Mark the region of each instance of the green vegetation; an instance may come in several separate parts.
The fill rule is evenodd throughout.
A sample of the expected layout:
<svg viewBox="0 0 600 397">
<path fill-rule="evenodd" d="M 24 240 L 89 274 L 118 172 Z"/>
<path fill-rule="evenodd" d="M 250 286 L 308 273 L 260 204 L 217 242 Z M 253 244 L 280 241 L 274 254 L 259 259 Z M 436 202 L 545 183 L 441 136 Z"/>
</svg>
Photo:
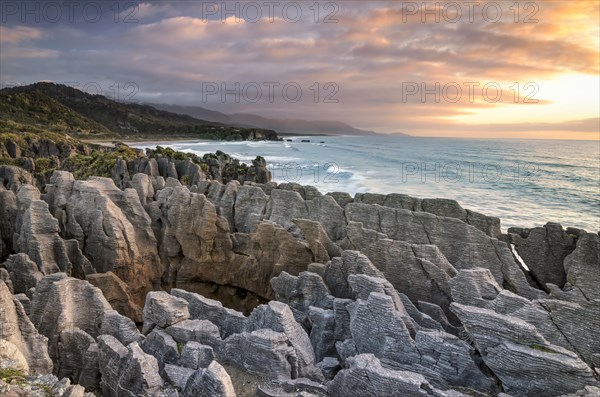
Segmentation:
<svg viewBox="0 0 600 397">
<path fill-rule="evenodd" d="M 7 143 L 11 143 L 23 151 L 30 150 L 32 145 L 38 145 L 44 142 L 51 142 L 58 147 L 64 147 L 79 145 L 81 142 L 65 133 L 58 133 L 50 131 L 39 130 L 35 130 L 32 132 L 23 131 L 15 132 L 15 130 L 9 131 L 5 131 L 0 128 L 0 141 L 5 147 Z"/>
<path fill-rule="evenodd" d="M 177 346 L 178 352 L 181 354 L 185 345 L 184 343 L 180 342 L 176 342 Z"/>
<path fill-rule="evenodd" d="M 81 138 L 108 138 L 113 137 L 142 138 L 191 137 L 204 139 L 229 140 L 278 139 L 276 131 L 253 128 L 235 127 L 193 118 L 189 116 L 162 111 L 147 105 L 117 102 L 101 95 L 91 95 L 68 86 L 49 83 L 38 83 L 27 86 L 0 89 L 0 132 L 36 132 L 47 131 L 65 133 Z"/>
<path fill-rule="evenodd" d="M 104 136 L 115 135 L 105 127 L 81 115 L 41 92 L 15 92 L 9 89 L 0 90 L 0 132 L 15 132 L 19 131 L 30 132 L 39 132 L 46 131 L 62 133 L 68 133 L 79 136 L 99 135 Z"/>
<path fill-rule="evenodd" d="M 21 159 L 15 159 L 8 157 L 0 157 L 0 165 L 18 166 L 21 167 L 23 163 Z"/>
<path fill-rule="evenodd" d="M 540 351 L 548 353 L 557 353 L 557 352 L 544 346 L 542 346 L 537 344 L 534 344 L 530 345 L 530 348 Z"/>
<path fill-rule="evenodd" d="M 33 384 L 43 389 L 47 397 L 52 397 L 52 387 L 48 385 L 37 384 Z"/>
<path fill-rule="evenodd" d="M 200 166 L 203 172 L 208 172 L 209 168 L 207 163 L 209 159 L 217 159 L 217 155 L 210 153 L 206 154 L 201 158 L 195 154 L 191 153 L 183 152 L 176 151 L 171 148 L 165 148 L 161 146 L 158 146 L 154 149 L 146 149 L 146 153 L 148 157 L 162 156 L 169 157 L 175 160 L 185 160 L 189 159 L 194 163 Z"/>
<path fill-rule="evenodd" d="M 28 381 L 28 375 L 23 371 L 12 368 L 0 368 L 0 380 L 1 380 L 9 384 L 15 384 L 23 388 L 28 384 L 31 386 L 39 388 L 43 390 L 46 396 L 51 397 L 52 395 L 52 387 L 49 385 Z"/>
<path fill-rule="evenodd" d="M 192 158 L 196 156 L 195 155 L 191 153 L 180 152 L 175 150 L 171 148 L 164 148 L 161 146 L 157 146 L 155 150 L 148 149 L 153 153 L 158 154 L 160 155 L 169 157 L 176 160 L 184 160 L 188 158 Z"/>
<path fill-rule="evenodd" d="M 0 368 L 0 379 L 6 382 L 6 383 L 10 383 L 14 378 L 24 380 L 27 376 L 27 374 L 23 371 L 12 368 Z"/>
<path fill-rule="evenodd" d="M 50 158 L 41 157 L 34 160 L 35 165 L 35 173 L 40 174 L 44 176 L 49 176 L 57 169 L 59 164 Z"/>
<path fill-rule="evenodd" d="M 86 179 L 91 176 L 110 177 L 118 158 L 128 161 L 140 157 L 140 155 L 135 149 L 122 145 L 112 152 L 101 152 L 95 149 L 89 156 L 81 154 L 77 154 L 66 159 L 62 167 L 65 170 L 72 172 L 76 179 Z"/>
</svg>

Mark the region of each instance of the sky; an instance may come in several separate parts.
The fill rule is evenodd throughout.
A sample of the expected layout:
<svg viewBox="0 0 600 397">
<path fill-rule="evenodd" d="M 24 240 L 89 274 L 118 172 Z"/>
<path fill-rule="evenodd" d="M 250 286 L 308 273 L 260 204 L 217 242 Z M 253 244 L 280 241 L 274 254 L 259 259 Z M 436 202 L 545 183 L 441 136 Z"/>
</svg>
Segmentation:
<svg viewBox="0 0 600 397">
<path fill-rule="evenodd" d="M 345 121 L 355 127 L 387 133 L 402 132 L 417 136 L 446 136 L 496 138 L 600 139 L 600 1 L 410 1 L 115 1 L 5 1 L 0 2 L 0 82 L 3 87 L 45 81 L 62 83 L 119 100 L 199 106 L 228 113 L 255 113 L 266 117 Z"/>
</svg>

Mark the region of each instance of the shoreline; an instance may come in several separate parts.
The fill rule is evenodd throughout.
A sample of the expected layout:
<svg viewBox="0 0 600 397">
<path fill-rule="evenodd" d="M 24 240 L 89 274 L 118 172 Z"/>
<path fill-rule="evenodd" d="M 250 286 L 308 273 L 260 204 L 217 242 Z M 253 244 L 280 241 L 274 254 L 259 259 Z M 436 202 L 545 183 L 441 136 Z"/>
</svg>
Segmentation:
<svg viewBox="0 0 600 397">
<path fill-rule="evenodd" d="M 188 390 L 207 373 L 240 395 L 249 374 L 284 381 L 267 383 L 275 396 L 296 379 L 310 379 L 314 396 L 363 396 L 352 394 L 348 376 L 370 370 L 362 385 L 383 385 L 384 389 L 371 387 L 365 395 L 390 395 L 389 390 L 404 392 L 406 371 L 394 373 L 380 364 L 387 361 L 398 367 L 410 365 L 412 376 L 426 386 L 441 379 L 447 386 L 434 395 L 451 395 L 444 391 L 472 390 L 469 395 L 496 395 L 497 388 L 543 377 L 549 370 L 562 375 L 536 387 L 541 396 L 565 397 L 587 385 L 599 385 L 593 371 L 598 344 L 595 313 L 587 297 L 600 299 L 596 258 L 600 247 L 600 235 L 550 222 L 542 227 L 501 230 L 500 218 L 465 209 L 457 200 L 419 198 L 400 194 L 321 194 L 314 186 L 272 182 L 265 159 L 257 158 L 250 167 L 242 167 L 228 155 L 209 156 L 205 160 L 166 148 L 140 155 L 124 146 L 80 158 L 89 162 L 74 163 L 53 171 L 49 179 L 12 167 L 0 167 L 3 210 L 0 222 L 15 229 L 12 239 L 3 238 L 0 250 L 8 257 L 0 284 L 0 300 L 24 345 L 3 343 L 36 374 L 50 373 L 54 366 L 83 369 L 60 374 L 75 379 L 99 378 L 102 385 L 123 385 L 114 375 L 114 364 L 104 358 L 89 366 L 86 353 L 95 342 L 100 357 L 117 356 L 121 372 L 144 367 L 141 376 L 125 377 L 128 389 L 140 390 L 145 385 L 159 384 L 167 390 Z M 478 356 L 497 373 L 507 374 L 502 383 L 479 366 Z M 71 343 L 64 319 L 88 344 Z M 482 354 L 486 345 L 503 346 L 498 357 Z M 47 146 L 47 152 L 83 150 L 77 146 Z M 582 332 L 572 330 L 573 315 L 588 327 Z M 97 313 L 93 324 L 79 310 Z M 29 308 L 31 323 L 23 324 L 25 306 Z M 46 255 L 47 241 L 52 241 L 55 255 Z M 80 231 L 82 239 L 69 239 L 72 230 Z M 538 302 L 543 299 L 552 313 L 540 309 Z M 81 383 L 80 394 L 94 387 Z M 23 146 L 21 155 L 37 154 Z M 515 365 L 530 372 L 510 372 Z M 158 395 L 158 386 L 144 395 Z M 439 366 L 440 357 L 451 357 Z M 182 382 L 173 373 L 186 375 Z M 402 355 L 385 355 L 400 350 Z"/>
</svg>

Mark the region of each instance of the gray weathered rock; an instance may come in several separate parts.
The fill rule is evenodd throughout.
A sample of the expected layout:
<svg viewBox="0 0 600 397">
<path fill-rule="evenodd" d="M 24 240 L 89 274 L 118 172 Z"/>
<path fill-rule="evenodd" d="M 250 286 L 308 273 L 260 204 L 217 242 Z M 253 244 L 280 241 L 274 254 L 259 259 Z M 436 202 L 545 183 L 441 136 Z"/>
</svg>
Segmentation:
<svg viewBox="0 0 600 397">
<path fill-rule="evenodd" d="M 192 341 L 207 345 L 217 350 L 221 349 L 222 341 L 218 327 L 209 321 L 207 320 L 184 320 L 166 328 L 165 330 L 176 342 L 185 344 Z"/>
<path fill-rule="evenodd" d="M 149 202 L 153 201 L 155 190 L 150 177 L 147 175 L 142 173 L 138 173 L 133 176 L 131 182 L 131 186 L 135 189 L 138 194 L 141 203 L 144 207 L 149 204 Z"/>
<path fill-rule="evenodd" d="M 131 396 L 143 395 L 147 396 L 158 395 L 163 385 L 163 381 L 159 374 L 159 369 L 157 361 L 154 357 L 143 352 L 137 342 L 131 343 L 128 347 L 124 347 L 120 342 L 109 336 L 103 335 L 98 338 L 99 356 L 99 364 L 102 375 L 101 385 L 104 396 Z"/>
<path fill-rule="evenodd" d="M 123 344 L 128 345 L 135 341 L 140 341 L 143 339 L 143 335 L 138 330 L 135 324 L 131 319 L 120 314 L 114 310 L 109 310 L 97 316 L 98 321 L 101 321 L 100 329 L 99 333 L 113 336 Z"/>
<path fill-rule="evenodd" d="M 309 247 L 313 254 L 313 262 L 324 263 L 330 260 L 330 258 L 341 255 L 341 251 L 340 247 L 333 243 L 330 239 L 327 233 L 319 222 L 305 219 L 293 219 L 292 222 L 299 227 L 301 236 L 308 242 Z"/>
<path fill-rule="evenodd" d="M 334 357 L 326 357 L 317 364 L 317 366 L 322 372 L 326 380 L 332 380 L 336 375 L 342 368 L 338 359 Z"/>
<path fill-rule="evenodd" d="M 296 353 L 293 347 L 289 345 L 289 341 L 286 335 L 281 332 L 277 332 L 267 329 L 260 329 L 256 331 L 234 334 L 226 339 L 222 359 L 225 363 L 229 363 L 243 369 L 249 373 L 280 380 L 294 378 L 298 376 L 297 360 Z"/>
<path fill-rule="evenodd" d="M 488 270 L 463 270 L 452 282 L 453 295 L 457 303 L 471 305 L 492 310 L 499 314 L 512 317 L 524 321 L 535 328 L 549 343 L 560 346 L 569 350 L 574 350 L 574 346 L 582 346 L 582 344 L 594 343 L 586 340 L 585 332 L 568 330 L 570 326 L 565 323 L 566 318 L 570 320 L 574 309 L 578 311 L 579 315 L 590 318 L 594 316 L 594 305 L 586 305 L 586 311 L 578 304 L 547 299 L 530 301 L 507 290 L 503 290 L 495 283 Z M 585 325 L 591 330 L 600 326 L 597 321 L 592 320 Z M 557 309 L 555 313 L 556 319 L 552 318 L 551 306 Z M 591 359 L 589 349 L 583 348 L 588 351 L 587 358 Z M 573 342 L 568 339 L 568 334 L 573 338 Z M 563 329 L 558 325 L 562 325 Z"/>
<path fill-rule="evenodd" d="M 215 358 L 213 349 L 209 346 L 203 345 L 197 342 L 192 341 L 187 343 L 186 343 L 181 353 L 181 356 L 179 360 L 179 365 L 194 370 L 208 367 Z"/>
<path fill-rule="evenodd" d="M 184 390 L 186 386 L 188 380 L 195 371 L 191 369 L 171 364 L 165 364 L 165 370 L 164 368 L 165 375 L 165 379 L 175 386 L 180 390 Z"/>
<path fill-rule="evenodd" d="M 262 305 L 255 309 L 248 318 L 246 325 L 246 332 L 251 332 L 256 330 L 267 329 L 273 332 L 281 332 L 286 336 L 289 346 L 293 347 L 295 359 L 292 363 L 292 370 L 297 372 L 298 376 L 310 378 L 317 376 L 318 370 L 314 367 L 315 361 L 315 356 L 309 337 L 299 323 L 295 321 L 292 311 L 286 304 L 280 302 L 272 301 L 267 305 Z"/>
<path fill-rule="evenodd" d="M 34 181 L 33 176 L 28 172 L 22 168 L 16 166 L 4 165 L 0 165 L 0 185 L 7 189 L 12 191 L 16 194 L 22 185 L 26 184 L 33 185 Z"/>
<path fill-rule="evenodd" d="M 354 199 L 352 197 L 349 193 L 343 192 L 332 192 L 325 194 L 334 198 L 334 199 L 338 204 L 339 206 L 343 208 L 349 203 L 353 202 Z"/>
<path fill-rule="evenodd" d="M 446 394 L 436 389 L 421 375 L 412 372 L 391 370 L 383 367 L 377 358 L 370 354 L 360 354 L 348 360 L 348 368 L 340 371 L 328 386 L 330 397 L 373 397 L 377 396 L 396 397 L 451 397 L 467 396 L 455 392 Z"/>
<path fill-rule="evenodd" d="M 39 199 L 39 191 L 27 189 L 31 186 L 25 185 L 19 192 L 17 198 L 20 216 L 17 222 L 18 229 L 14 237 L 14 246 L 16 251 L 27 254 L 31 260 L 37 264 L 39 270 L 44 274 L 50 274 L 62 271 L 71 274 L 72 266 L 63 240 L 59 235 L 59 223 L 49 212 L 47 203 Z"/>
<path fill-rule="evenodd" d="M 274 189 L 271 193 L 270 198 L 266 207 L 266 219 L 274 222 L 289 230 L 294 234 L 298 234 L 298 227 L 291 221 L 294 219 L 308 219 L 320 222 L 332 241 L 340 240 L 345 237 L 345 228 L 344 211 L 331 196 L 320 196 L 304 200 L 298 192 L 290 190 Z"/>
<path fill-rule="evenodd" d="M 443 199 L 422 199 L 413 197 L 403 194 L 392 193 L 387 195 L 367 193 L 356 194 L 354 202 L 368 204 L 375 204 L 396 209 L 404 209 L 417 212 L 427 212 L 439 216 L 456 218 L 479 229 L 491 237 L 498 238 L 501 236 L 500 218 L 486 216 L 477 212 L 463 209 L 455 200 Z"/>
<path fill-rule="evenodd" d="M 98 362 L 101 375 L 101 381 L 100 385 L 104 396 L 117 397 L 121 395 L 121 369 L 127 361 L 128 349 L 112 336 L 106 335 L 102 335 L 97 338 L 98 354 Z"/>
<path fill-rule="evenodd" d="M 309 272 L 302 272 L 297 277 L 291 275 L 283 271 L 280 275 L 271 279 L 271 284 L 276 295 L 276 299 L 289 305 L 294 311 L 294 313 L 299 312 L 303 313 L 304 315 L 308 314 L 310 306 L 312 306 L 326 309 L 333 308 L 333 297 L 330 295 L 329 290 L 320 276 L 315 273 Z"/>
<path fill-rule="evenodd" d="M 335 315 L 333 310 L 326 310 L 311 306 L 308 314 L 312 324 L 312 328 L 310 334 L 310 338 L 315 354 L 315 359 L 318 363 L 328 356 L 336 356 L 335 341 Z"/>
<path fill-rule="evenodd" d="M 577 303 L 549 299 L 540 301 L 541 306 L 548 311 L 552 325 L 556 326 L 557 330 L 567 340 L 573 351 L 578 353 L 590 367 L 600 368 L 600 361 L 598 355 L 600 351 L 600 340 L 597 336 L 600 329 L 600 301 L 596 300 L 588 302 L 584 301 Z"/>
<path fill-rule="evenodd" d="M 6 190 L 0 182 L 0 255 L 3 257 L 13 252 L 13 237 L 16 227 L 16 222 L 18 210 L 16 195 L 12 190 Z"/>
<path fill-rule="evenodd" d="M 64 225 L 65 235 L 78 241 L 83 253 L 89 258 L 97 272 L 104 273 L 112 271 L 129 286 L 133 300 L 139 305 L 143 303 L 147 291 L 151 290 L 153 285 L 158 284 L 163 272 L 158 255 L 156 239 L 152 230 L 150 218 L 142 206 L 137 192 L 133 188 L 122 191 L 115 186 L 112 180 L 107 178 L 92 177 L 86 181 L 73 181 L 72 192 L 64 208 L 56 207 L 56 212 L 65 211 L 64 217 L 67 221 Z"/>
<path fill-rule="evenodd" d="M 539 333 L 535 326 L 515 317 L 498 314 L 491 310 L 453 303 L 451 307 L 464 324 L 483 360 L 502 382 L 507 392 L 519 395 L 531 396 L 546 395 L 550 397 L 574 392 L 586 386 L 598 384 L 591 369 L 571 351 L 550 343 Z"/>
<path fill-rule="evenodd" d="M 351 203 L 346 206 L 345 213 L 348 221 L 361 222 L 365 228 L 386 234 L 389 238 L 414 244 L 427 244 L 436 245 L 452 265 L 458 270 L 479 267 L 483 264 L 490 270 L 499 284 L 508 286 L 513 290 L 523 296 L 534 299 L 543 296 L 542 292 L 529 286 L 524 274 L 515 261 L 510 250 L 505 243 L 490 237 L 481 231 L 455 218 L 437 216 L 424 212 L 419 212 L 358 203 Z"/>
<path fill-rule="evenodd" d="M 223 367 L 218 362 L 214 361 L 205 369 L 199 369 L 192 374 L 188 380 L 185 388 L 182 394 L 186 397 L 236 397 L 236 394 L 229 376 Z"/>
<path fill-rule="evenodd" d="M 187 184 L 191 185 L 196 185 L 200 182 L 206 179 L 206 177 L 203 172 L 200 166 L 192 161 L 192 159 L 188 158 L 184 160 L 175 160 L 175 166 L 178 176 L 182 181 L 187 179 Z"/>
<path fill-rule="evenodd" d="M 31 288 L 36 286 L 38 281 L 42 279 L 44 275 L 39 270 L 35 262 L 31 261 L 29 257 L 25 254 L 21 253 L 22 254 L 11 255 L 3 265 L 8 271 L 14 294 L 24 293 Z"/>
<path fill-rule="evenodd" d="M 384 278 L 382 273 L 374 266 L 366 256 L 359 252 L 355 251 L 344 251 L 340 257 L 335 257 L 327 264 L 323 278 L 332 295 L 339 298 L 354 298 L 354 294 L 348 282 L 348 277 L 352 274 L 362 274 L 377 277 Z"/>
<path fill-rule="evenodd" d="M 143 333 L 147 333 L 156 326 L 164 328 L 185 320 L 189 318 L 188 303 L 186 300 L 175 297 L 165 292 L 159 291 L 154 291 L 147 294 L 146 303 L 144 307 L 144 324 Z"/>
<path fill-rule="evenodd" d="M 600 290 L 597 285 L 600 285 L 600 235 L 593 233 L 582 233 L 578 239 L 576 249 L 568 256 L 564 259 L 564 268 L 567 273 L 567 284 L 564 289 L 576 288 L 580 290 L 587 300 L 600 300 Z"/>
<path fill-rule="evenodd" d="M 40 333 L 49 338 L 48 349 L 50 356 L 55 363 L 58 358 L 57 353 L 57 346 L 61 332 L 66 329 L 78 328 L 94 338 L 100 335 L 101 319 L 105 312 L 112 310 L 100 290 L 85 281 L 67 277 L 63 272 L 45 276 L 37 285 L 32 302 L 30 315 L 31 321 L 36 327 Z"/>
<path fill-rule="evenodd" d="M 188 307 L 190 315 L 190 319 L 199 320 L 207 320 L 214 324 L 218 327 L 221 334 L 224 338 L 232 334 L 243 332 L 246 318 L 243 314 L 234 310 L 226 308 L 218 301 L 206 298 L 201 295 L 189 292 L 179 289 L 173 289 L 170 293 L 174 296 L 185 299 L 189 305 Z"/>
<path fill-rule="evenodd" d="M 235 205 L 237 193 L 240 186 L 239 181 L 230 181 L 225 187 L 223 194 L 218 202 L 217 208 L 218 214 L 226 219 L 229 225 L 229 231 L 235 231 L 235 221 L 234 217 L 235 213 Z"/>
<path fill-rule="evenodd" d="M 600 395 L 600 388 L 592 386 L 586 386 L 585 388 L 572 394 L 560 396 L 563 397 L 599 397 Z"/>
<path fill-rule="evenodd" d="M 411 244 L 401 241 L 391 240 L 384 235 L 373 230 L 364 229 L 360 224 L 352 222 L 348 224 L 348 242 L 353 248 L 362 252 L 397 290 L 407 295 L 413 302 L 424 301 L 439 305 L 445 312 L 447 316 L 454 317 L 449 310 L 449 305 L 451 301 L 449 281 L 458 273 L 436 246 L 427 244 Z"/>
<path fill-rule="evenodd" d="M 162 376 L 165 377 L 165 364 L 171 364 L 176 365 L 179 361 L 179 353 L 177 344 L 171 336 L 165 332 L 156 328 L 149 333 L 140 345 L 141 349 L 146 353 L 153 356 L 157 359 L 159 370 Z"/>
<path fill-rule="evenodd" d="M 100 289 L 112 308 L 116 310 L 121 314 L 130 318 L 137 323 L 142 323 L 143 321 L 142 309 L 132 300 L 130 293 L 129 287 L 120 279 L 114 273 L 110 271 L 106 273 L 98 273 L 87 275 L 86 280 Z"/>
<path fill-rule="evenodd" d="M 245 185 L 238 188 L 234 209 L 234 219 L 235 229 L 231 229 L 239 232 L 248 233 L 254 231 L 264 213 L 268 198 L 268 197 L 261 188 L 254 186 L 249 186 Z"/>
<path fill-rule="evenodd" d="M 78 380 L 82 373 L 86 358 L 86 353 L 91 346 L 96 344 L 95 340 L 88 334 L 84 331 L 76 327 L 71 327 L 61 330 L 57 345 L 58 355 L 57 363 L 54 370 L 59 378 L 67 377 Z"/>
<path fill-rule="evenodd" d="M 524 229 L 510 228 L 508 231 L 511 243 L 515 245 L 516 251 L 523 260 L 536 280 L 544 287 L 548 282 L 554 284 L 562 288 L 566 281 L 566 273 L 563 264 L 565 257 L 573 251 L 575 242 L 574 239 L 565 232 L 560 224 L 554 223 L 548 223 L 543 227 L 539 227 L 531 229 Z"/>
<path fill-rule="evenodd" d="M 0 280 L 0 341 L 3 345 L 1 359 L 4 365 L 5 360 L 18 362 L 23 369 L 32 374 L 46 374 L 52 371 L 53 365 L 48 354 L 48 340 L 45 336 L 40 335 L 25 312 L 20 302 L 12 296 L 5 283 Z"/>
<path fill-rule="evenodd" d="M 76 382 L 89 390 L 99 389 L 100 385 L 101 377 L 99 365 L 99 351 L 97 343 L 93 343 L 88 348 L 83 357 L 82 366 L 79 377 Z"/>
<path fill-rule="evenodd" d="M 120 386 L 135 394 L 141 394 L 152 395 L 157 393 L 163 385 L 163 381 L 159 374 L 159 367 L 156 359 L 150 355 L 143 352 L 137 342 L 133 342 L 128 348 L 127 364 L 121 369 L 122 373 Z M 125 386 L 122 385 L 125 381 Z"/>
</svg>

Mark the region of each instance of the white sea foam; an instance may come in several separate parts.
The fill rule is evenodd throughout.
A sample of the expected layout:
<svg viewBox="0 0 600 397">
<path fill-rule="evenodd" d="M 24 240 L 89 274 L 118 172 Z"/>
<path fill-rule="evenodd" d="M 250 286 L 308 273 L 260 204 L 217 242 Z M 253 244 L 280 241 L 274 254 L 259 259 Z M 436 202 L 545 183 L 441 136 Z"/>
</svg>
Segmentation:
<svg viewBox="0 0 600 397">
<path fill-rule="evenodd" d="M 565 226 L 580 227 L 592 232 L 600 229 L 600 198 L 597 194 L 598 188 L 597 171 L 600 166 L 598 145 L 574 141 L 501 141 L 403 138 L 382 136 L 372 137 L 293 137 L 293 142 L 215 142 L 211 141 L 160 143 L 160 145 L 201 155 L 220 150 L 248 163 L 258 155 L 265 157 L 277 182 L 285 182 L 283 171 L 285 167 L 289 168 L 288 176 L 295 177 L 295 168 L 301 171 L 295 182 L 317 186 L 324 193 L 334 191 L 386 193 L 397 192 L 423 198 L 439 197 L 458 200 L 464 207 L 501 218 L 504 227 L 517 226 L 528 227 L 542 225 L 549 221 L 561 222 Z M 448 164 L 459 164 L 462 168 L 462 179 L 451 182 L 452 177 L 460 174 L 439 172 Z M 337 177 L 327 178 L 328 170 L 323 168 L 330 162 L 339 166 Z M 500 177 L 495 181 L 493 171 L 496 166 L 501 170 Z M 155 147 L 148 142 L 134 146 L 141 148 Z M 492 168 L 487 174 L 481 171 L 487 164 Z M 475 173 L 468 172 L 473 165 L 477 167 Z M 311 140 L 310 144 L 302 143 L 303 138 Z M 418 169 L 415 173 L 407 164 Z M 533 177 L 525 171 L 533 171 Z M 314 164 L 320 167 L 317 173 Z"/>
</svg>

